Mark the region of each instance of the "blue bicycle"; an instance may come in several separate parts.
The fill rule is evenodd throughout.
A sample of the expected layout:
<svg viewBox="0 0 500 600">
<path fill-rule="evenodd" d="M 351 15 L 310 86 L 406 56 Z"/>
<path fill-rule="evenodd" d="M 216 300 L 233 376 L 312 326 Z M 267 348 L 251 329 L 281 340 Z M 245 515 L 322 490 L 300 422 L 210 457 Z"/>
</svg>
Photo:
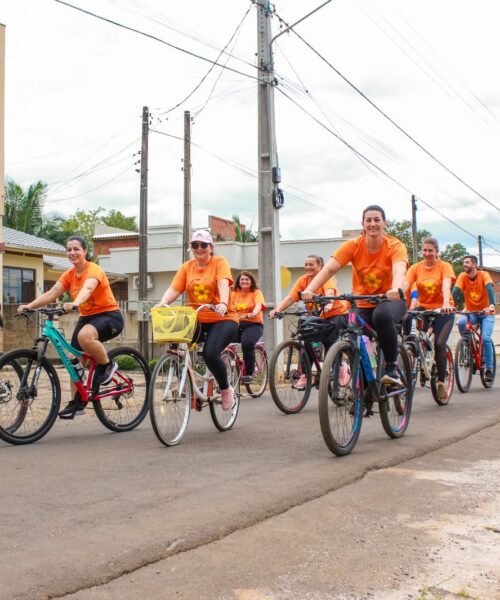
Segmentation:
<svg viewBox="0 0 500 600">
<path fill-rule="evenodd" d="M 383 428 L 390 438 L 400 438 L 408 427 L 411 413 L 413 389 L 410 363 L 404 344 L 399 344 L 398 367 L 402 385 L 385 385 L 380 382 L 386 365 L 380 347 L 374 356 L 370 356 L 367 346 L 376 344 L 377 334 L 358 313 L 357 301 L 368 301 L 375 304 L 385 299 L 383 295 L 357 295 L 345 294 L 334 297 L 319 297 L 326 300 L 345 300 L 351 305 L 348 317 L 348 324 L 341 337 L 329 350 L 325 358 L 321 374 L 319 390 L 319 412 L 321 431 L 326 444 L 332 453 L 338 456 L 348 455 L 353 449 L 359 438 L 363 417 L 373 415 L 373 405 L 378 402 L 379 412 Z"/>
</svg>

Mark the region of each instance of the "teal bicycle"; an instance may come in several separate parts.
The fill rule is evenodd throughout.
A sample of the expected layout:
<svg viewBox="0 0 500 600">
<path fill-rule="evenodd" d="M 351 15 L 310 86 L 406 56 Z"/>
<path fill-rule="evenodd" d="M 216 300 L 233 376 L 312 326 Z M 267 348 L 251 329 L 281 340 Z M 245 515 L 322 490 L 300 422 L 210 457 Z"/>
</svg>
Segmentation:
<svg viewBox="0 0 500 600">
<path fill-rule="evenodd" d="M 36 341 L 33 349 L 20 349 L 9 352 L 0 357 L 0 439 L 12 444 L 26 444 L 35 442 L 47 434 L 57 418 L 61 401 L 61 384 L 57 370 L 46 356 L 49 343 L 53 344 L 64 367 L 75 384 L 81 399 L 86 404 L 91 402 L 97 417 L 105 427 L 116 432 L 129 431 L 141 423 L 148 411 L 147 395 L 150 379 L 150 370 L 142 355 L 133 348 L 127 347 L 114 348 L 108 352 L 108 357 L 119 365 L 110 382 L 95 390 L 92 384 L 96 363 L 93 357 L 71 346 L 62 333 L 54 324 L 54 317 L 67 314 L 62 308 L 43 308 L 35 310 L 27 310 L 22 315 L 29 319 L 35 312 L 46 316 L 41 335 Z M 77 359 L 71 359 L 67 354 L 71 354 Z"/>
</svg>

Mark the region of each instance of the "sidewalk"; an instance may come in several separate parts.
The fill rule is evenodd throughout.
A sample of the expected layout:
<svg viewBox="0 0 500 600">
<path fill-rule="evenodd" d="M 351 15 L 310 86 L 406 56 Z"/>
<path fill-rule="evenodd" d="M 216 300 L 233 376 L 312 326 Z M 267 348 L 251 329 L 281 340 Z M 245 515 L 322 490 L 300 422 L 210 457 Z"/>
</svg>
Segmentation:
<svg viewBox="0 0 500 600">
<path fill-rule="evenodd" d="M 500 425 L 494 425 L 458 442 L 396 466 L 372 471 L 355 482 L 214 542 L 160 561 L 108 583 L 64 597 L 73 600 L 117 600 L 122 598 L 249 600 L 396 600 L 407 599 L 424 600 L 469 598 L 500 599 Z M 245 503 L 245 498 L 226 498 L 227 503 Z"/>
</svg>

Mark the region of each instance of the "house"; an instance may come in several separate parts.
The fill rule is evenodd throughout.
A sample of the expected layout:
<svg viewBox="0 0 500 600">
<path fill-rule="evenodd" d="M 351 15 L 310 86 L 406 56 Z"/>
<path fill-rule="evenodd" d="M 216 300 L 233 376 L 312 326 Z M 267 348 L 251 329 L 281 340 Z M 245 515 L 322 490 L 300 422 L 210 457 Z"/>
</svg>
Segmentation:
<svg viewBox="0 0 500 600">
<path fill-rule="evenodd" d="M 481 270 L 488 272 L 491 277 L 493 281 L 495 293 L 495 304 L 500 304 L 500 268 L 487 267 L 483 266 Z"/>
</svg>

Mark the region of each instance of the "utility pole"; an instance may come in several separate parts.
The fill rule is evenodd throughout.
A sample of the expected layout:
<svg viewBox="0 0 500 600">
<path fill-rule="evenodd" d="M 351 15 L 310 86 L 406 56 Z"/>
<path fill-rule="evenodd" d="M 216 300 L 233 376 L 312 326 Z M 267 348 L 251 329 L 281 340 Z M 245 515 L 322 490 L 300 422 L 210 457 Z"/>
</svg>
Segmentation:
<svg viewBox="0 0 500 600">
<path fill-rule="evenodd" d="M 416 211 L 417 213 L 416 196 L 412 195 L 411 199 L 412 205 L 412 235 L 413 255 L 412 260 L 414 265 L 417 261 L 418 255 L 418 247 L 417 228 Z"/>
<path fill-rule="evenodd" d="M 188 247 L 191 237 L 191 161 L 190 157 L 191 141 L 191 127 L 190 112 L 188 111 L 184 111 L 184 158 L 183 162 L 184 180 L 184 196 L 183 231 L 183 251 L 182 253 L 183 263 L 189 259 L 189 251 Z"/>
<path fill-rule="evenodd" d="M 483 239 L 481 235 L 479 235 L 478 238 L 478 254 L 479 264 L 479 268 L 482 268 L 483 266 L 483 253 L 482 251 Z"/>
<path fill-rule="evenodd" d="M 139 304 L 140 308 L 138 313 L 141 313 L 138 322 L 140 351 L 148 363 L 149 359 L 148 328 L 148 322 L 144 313 L 146 312 L 144 303 L 147 299 L 147 284 L 148 262 L 147 260 L 148 244 L 147 226 L 148 228 L 147 215 L 148 177 L 148 145 L 149 123 L 149 112 L 148 107 L 143 106 L 142 123 L 141 163 L 140 178 L 140 207 L 139 230 Z"/>
<path fill-rule="evenodd" d="M 271 50 L 271 10 L 269 0 L 263 0 L 258 5 L 257 16 L 258 100 L 258 264 L 260 285 L 269 308 L 273 308 L 278 304 L 281 298 L 280 269 L 280 254 L 279 209 L 275 207 L 280 205 L 277 185 L 280 181 L 275 134 L 274 105 L 274 79 Z M 264 338 L 268 349 L 275 348 L 282 339 L 282 325 L 276 320 L 265 319 Z"/>
</svg>

